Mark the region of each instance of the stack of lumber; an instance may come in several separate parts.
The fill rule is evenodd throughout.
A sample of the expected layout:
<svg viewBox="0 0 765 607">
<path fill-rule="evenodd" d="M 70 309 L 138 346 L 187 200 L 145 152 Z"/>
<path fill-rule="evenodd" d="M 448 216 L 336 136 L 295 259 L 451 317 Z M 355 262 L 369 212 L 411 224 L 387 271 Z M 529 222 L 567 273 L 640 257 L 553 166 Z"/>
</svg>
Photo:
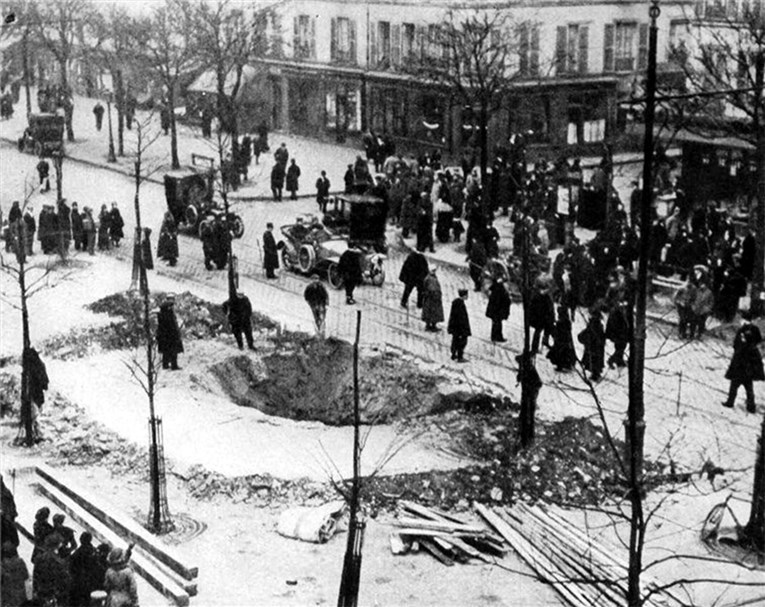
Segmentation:
<svg viewBox="0 0 765 607">
<path fill-rule="evenodd" d="M 588 536 L 586 532 L 565 519 L 551 509 L 519 503 L 510 508 L 499 508 L 491 509 L 477 503 L 473 506 L 487 523 L 502 536 L 541 579 L 551 584 L 568 605 L 575 607 L 622 607 L 627 604 L 626 598 L 628 573 L 625 550 L 624 557 L 606 549 Z M 681 604 L 665 592 L 657 592 L 642 603 L 649 607 Z M 654 586 L 650 583 L 644 583 L 644 594 Z"/>
<path fill-rule="evenodd" d="M 454 515 L 433 508 L 429 508 L 403 499 L 399 504 L 398 517 L 395 523 L 397 529 L 390 534 L 390 543 L 393 554 L 404 554 L 421 550 L 430 554 L 444 565 L 451 566 L 456 562 L 464 563 L 471 559 L 481 560 L 485 562 L 494 562 L 495 557 L 501 557 L 507 550 L 503 539 L 483 526 L 469 524 Z"/>
</svg>

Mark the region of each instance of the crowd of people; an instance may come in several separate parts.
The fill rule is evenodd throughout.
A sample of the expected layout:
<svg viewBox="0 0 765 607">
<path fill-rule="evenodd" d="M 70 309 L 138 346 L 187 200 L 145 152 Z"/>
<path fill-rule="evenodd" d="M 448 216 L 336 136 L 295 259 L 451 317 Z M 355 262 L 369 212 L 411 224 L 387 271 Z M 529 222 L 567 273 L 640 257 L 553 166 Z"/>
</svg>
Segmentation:
<svg viewBox="0 0 765 607">
<path fill-rule="evenodd" d="M 96 249 L 103 251 L 119 246 L 124 236 L 124 221 L 116 202 L 111 203 L 111 209 L 103 203 L 97 217 L 90 206 L 85 206 L 80 210 L 77 202 L 72 202 L 71 207 L 65 198 L 53 204 L 43 204 L 40 214 L 35 218 L 33 205 L 27 204 L 22 208 L 19 201 L 13 201 L 8 214 L 8 224 L 5 239 L 5 249 L 18 255 L 22 252 L 27 256 L 35 255 L 34 241 L 38 240 L 43 254 L 58 254 L 64 257 L 73 245 L 76 251 L 87 252 L 94 256 Z"/>
<path fill-rule="evenodd" d="M 15 524 L 18 514 L 13 494 L 2 480 L 2 563 L 1 604 L 5 607 L 18 607 L 29 605 L 68 607 L 88 607 L 101 597 L 107 605 L 117 607 L 138 607 L 139 603 L 135 576 L 130 565 L 132 544 L 125 549 L 106 543 L 94 545 L 92 533 L 85 531 L 77 538 L 73 529 L 67 525 L 65 514 L 59 513 L 52 515 L 48 507 L 38 508 L 33 525 L 33 550 L 31 558 L 31 596 L 27 587 L 30 575 L 27 563 L 18 555 L 19 539 Z"/>
</svg>

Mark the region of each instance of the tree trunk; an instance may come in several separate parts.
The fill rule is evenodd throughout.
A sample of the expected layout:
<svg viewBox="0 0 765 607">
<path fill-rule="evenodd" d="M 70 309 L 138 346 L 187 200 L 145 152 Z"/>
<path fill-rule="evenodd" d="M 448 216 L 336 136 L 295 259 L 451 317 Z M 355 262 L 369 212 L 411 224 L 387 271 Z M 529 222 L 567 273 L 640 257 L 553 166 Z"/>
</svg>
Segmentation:
<svg viewBox="0 0 765 607">
<path fill-rule="evenodd" d="M 176 169 L 180 168 L 180 164 L 178 154 L 177 129 L 175 111 L 175 92 L 173 84 L 168 84 L 168 107 L 170 123 L 171 145 L 171 158 L 172 168 Z"/>
<path fill-rule="evenodd" d="M 756 57 L 755 72 L 755 94 L 753 125 L 756 134 L 757 192 L 757 208 L 750 211 L 755 213 L 756 222 L 755 233 L 755 260 L 753 270 L 751 289 L 750 310 L 753 316 L 758 317 L 762 316 L 765 311 L 765 303 L 762 298 L 765 294 L 765 268 L 763 264 L 765 260 L 765 131 L 762 114 L 762 97 L 764 85 L 765 65 L 765 54 L 761 53 Z"/>
<path fill-rule="evenodd" d="M 19 265 L 18 283 L 19 281 L 22 319 L 22 334 L 23 338 L 22 363 L 20 420 L 25 433 L 24 442 L 26 446 L 34 446 L 34 437 L 32 413 L 32 406 L 27 385 L 29 380 L 28 376 L 29 372 L 26 353 L 30 346 L 30 335 L 25 271 L 26 253 L 26 241 L 27 237 L 26 224 L 23 219 L 18 219 L 17 224 L 17 258 Z"/>
<path fill-rule="evenodd" d="M 761 428 L 761 434 L 758 441 L 757 456 L 755 464 L 753 495 L 750 518 L 744 529 L 743 534 L 745 542 L 756 547 L 760 550 L 765 550 L 765 417 L 763 417 Z"/>
<path fill-rule="evenodd" d="M 121 157 L 125 155 L 124 150 L 124 140 L 125 118 L 124 107 L 125 109 L 125 95 L 123 75 L 121 69 L 117 69 L 115 73 L 115 80 L 116 84 L 115 88 L 118 130 L 118 147 L 117 154 Z"/>
<path fill-rule="evenodd" d="M 32 113 L 32 107 L 30 85 L 30 81 L 31 77 L 30 72 L 28 54 L 28 28 L 25 28 L 22 40 L 23 65 L 24 81 L 26 97 L 26 106 L 27 116 Z"/>
<path fill-rule="evenodd" d="M 67 99 L 65 107 L 65 120 L 67 136 L 67 140 L 70 142 L 75 142 L 75 136 L 73 130 L 73 111 L 74 107 L 73 94 L 69 87 L 67 66 L 65 61 L 60 62 L 61 85 L 63 92 Z"/>
<path fill-rule="evenodd" d="M 489 188 L 487 171 L 488 165 L 488 120 L 489 122 L 488 103 L 481 101 L 479 128 L 480 165 L 481 183 L 482 191 L 481 195 L 482 201 L 482 209 L 485 218 L 491 216 L 491 203 L 488 199 Z"/>
</svg>

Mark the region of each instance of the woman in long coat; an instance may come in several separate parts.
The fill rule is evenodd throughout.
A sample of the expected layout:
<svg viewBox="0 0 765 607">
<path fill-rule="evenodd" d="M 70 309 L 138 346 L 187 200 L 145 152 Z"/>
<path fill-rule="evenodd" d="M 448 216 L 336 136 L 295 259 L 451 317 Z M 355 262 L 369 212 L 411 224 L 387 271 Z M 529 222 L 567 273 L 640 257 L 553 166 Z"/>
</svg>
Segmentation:
<svg viewBox="0 0 765 607">
<path fill-rule="evenodd" d="M 555 367 L 557 371 L 567 371 L 573 369 L 577 359 L 572 336 L 572 324 L 566 307 L 562 305 L 558 307 L 558 317 L 553 334 L 554 342 L 553 346 L 548 353 L 547 357 Z"/>
<path fill-rule="evenodd" d="M 166 211 L 160 231 L 158 242 L 157 257 L 166 261 L 171 266 L 175 266 L 179 255 L 178 241 L 177 236 L 178 232 L 173 215 L 170 211 Z"/>
<path fill-rule="evenodd" d="M 437 323 L 445 321 L 444 311 L 443 307 L 441 286 L 436 275 L 436 270 L 432 269 L 429 274 L 425 279 L 423 285 L 423 296 L 422 319 L 426 323 L 425 331 L 438 331 Z"/>
<path fill-rule="evenodd" d="M 109 213 L 110 213 L 109 235 L 114 245 L 119 247 L 120 240 L 124 238 L 124 221 L 119 210 L 116 202 L 112 202 L 112 207 Z"/>
<path fill-rule="evenodd" d="M 162 354 L 162 368 L 167 369 L 178 370 L 177 355 L 184 351 L 180 330 L 173 307 L 174 303 L 174 297 L 169 297 L 166 301 L 161 304 L 157 320 L 157 331 L 156 338 L 158 351 Z"/>
<path fill-rule="evenodd" d="M 98 219 L 98 232 L 97 245 L 99 250 L 106 250 L 110 248 L 110 236 L 109 236 L 111 228 L 111 215 L 105 203 L 103 204 L 100 211 Z"/>
<path fill-rule="evenodd" d="M 491 334 L 491 341 L 496 342 L 504 342 L 502 322 L 509 317 L 511 302 L 510 296 L 505 286 L 504 281 L 500 278 L 495 281 L 490 288 L 488 301 L 486 311 L 486 316 L 491 319 L 492 323 Z"/>
<path fill-rule="evenodd" d="M 584 345 L 584 350 L 582 358 L 582 363 L 585 370 L 590 372 L 592 381 L 598 381 L 601 377 L 604 366 L 605 350 L 605 334 L 603 326 L 601 313 L 598 308 L 594 308 L 591 312 L 587 326 L 578 336 L 578 341 Z"/>
</svg>

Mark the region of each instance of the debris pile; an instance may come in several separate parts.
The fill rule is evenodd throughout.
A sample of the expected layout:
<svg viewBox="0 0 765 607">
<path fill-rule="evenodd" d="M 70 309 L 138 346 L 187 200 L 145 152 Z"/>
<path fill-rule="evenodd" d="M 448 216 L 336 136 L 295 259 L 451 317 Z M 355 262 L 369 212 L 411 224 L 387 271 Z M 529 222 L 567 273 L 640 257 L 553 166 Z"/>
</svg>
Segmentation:
<svg viewBox="0 0 765 607">
<path fill-rule="evenodd" d="M 397 529 L 389 534 L 392 554 L 405 554 L 409 552 L 416 552 L 421 549 L 430 554 L 444 565 L 451 566 L 456 562 L 463 563 L 473 559 L 494 563 L 495 558 L 503 556 L 507 550 L 503 538 L 483 526 L 469 524 L 454 515 L 431 508 L 424 507 L 416 503 L 402 500 L 399 504 L 399 513 L 395 524 Z"/>
</svg>

